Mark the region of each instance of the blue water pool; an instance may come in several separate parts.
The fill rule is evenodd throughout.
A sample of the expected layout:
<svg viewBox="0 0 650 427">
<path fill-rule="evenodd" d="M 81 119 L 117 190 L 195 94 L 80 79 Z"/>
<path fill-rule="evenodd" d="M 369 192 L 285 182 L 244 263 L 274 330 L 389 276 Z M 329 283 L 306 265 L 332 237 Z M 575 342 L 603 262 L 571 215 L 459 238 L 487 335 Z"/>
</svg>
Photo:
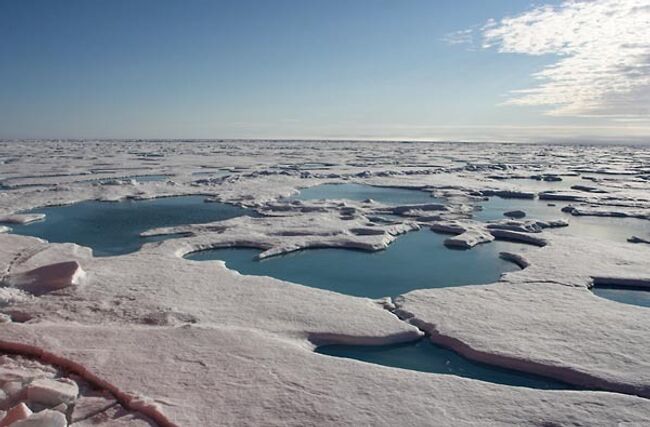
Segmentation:
<svg viewBox="0 0 650 427">
<path fill-rule="evenodd" d="M 560 211 L 564 207 L 573 203 L 562 201 L 550 201 L 535 199 L 509 199 L 498 197 L 490 197 L 487 201 L 479 203 L 482 209 L 474 213 L 474 218 L 483 221 L 501 220 L 506 218 L 503 214 L 508 211 L 519 210 L 526 212 L 526 219 L 551 220 L 562 219 L 568 221 L 569 227 L 549 230 L 552 233 L 589 237 L 618 242 L 626 242 L 628 238 L 634 235 L 641 237 L 650 237 L 650 221 L 634 218 L 625 218 L 582 216 L 576 216 Z"/>
<path fill-rule="evenodd" d="M 474 213 L 474 218 L 483 221 L 501 220 L 506 218 L 503 213 L 514 210 L 521 210 L 527 213 L 525 218 L 543 220 L 566 219 L 572 215 L 560 211 L 562 208 L 570 203 L 565 202 L 547 201 L 536 199 L 503 198 L 495 196 L 478 204 L 482 208 Z M 550 203 L 555 206 L 549 206 Z"/>
<path fill-rule="evenodd" d="M 600 297 L 626 304 L 636 305 L 644 307 L 650 307 L 650 290 L 646 289 L 641 289 L 629 288 L 631 289 L 612 287 L 596 286 L 591 289 L 594 294 Z"/>
<path fill-rule="evenodd" d="M 23 225 L 10 224 L 13 233 L 43 238 L 51 242 L 71 242 L 91 248 L 95 256 L 108 256 L 124 254 L 137 251 L 144 242 L 161 240 L 161 237 L 149 238 L 140 238 L 139 233 L 154 228 L 217 221 L 244 215 L 254 215 L 254 211 L 247 210 L 231 205 L 219 203 L 206 203 L 202 196 L 183 196 L 139 201 L 107 202 L 88 201 L 65 206 L 34 209 L 30 212 L 47 214 L 45 220 Z"/>
<path fill-rule="evenodd" d="M 249 275 L 265 275 L 292 282 L 351 295 L 374 298 L 399 295 L 415 289 L 487 283 L 497 281 L 502 273 L 519 269 L 515 265 L 498 257 L 499 251 L 520 251 L 521 245 L 508 242 L 495 242 L 477 247 L 469 251 L 450 250 L 442 244 L 447 236 L 436 234 L 427 229 L 401 236 L 384 251 L 370 252 L 342 249 L 312 249 L 259 261 L 254 258 L 261 252 L 256 249 L 234 248 L 213 249 L 190 254 L 186 257 L 193 260 L 224 260 L 227 267 Z"/>
<path fill-rule="evenodd" d="M 594 183 L 579 176 L 561 176 L 561 181 L 551 181 L 537 180 L 529 178 L 508 179 L 506 182 L 510 182 L 521 185 L 524 188 L 529 191 L 541 192 L 546 191 L 562 191 L 571 190 L 571 187 L 575 185 L 590 185 Z"/>
<path fill-rule="evenodd" d="M 427 337 L 415 342 L 399 344 L 376 346 L 346 345 L 329 345 L 316 348 L 316 352 L 324 355 L 354 359 L 374 364 L 432 373 L 447 374 L 507 385 L 544 389 L 568 389 L 573 387 L 566 384 L 547 378 L 472 361 L 461 356 L 453 351 L 432 343 Z"/>
<path fill-rule="evenodd" d="M 131 177 L 134 179 L 138 182 L 157 182 L 166 181 L 171 177 L 168 175 L 140 175 L 142 176 L 137 176 Z"/>
<path fill-rule="evenodd" d="M 197 176 L 215 178 L 226 176 L 231 174 L 232 172 L 228 170 L 223 170 L 215 169 L 213 170 L 209 170 L 192 172 L 192 176 Z"/>
<path fill-rule="evenodd" d="M 417 190 L 388 187 L 380 187 L 368 185 L 351 183 L 345 183 L 343 184 L 324 184 L 308 188 L 302 189 L 298 195 L 292 197 L 293 200 L 303 200 L 342 199 L 346 200 L 363 201 L 369 199 L 382 203 L 390 205 L 406 205 L 415 204 L 444 203 L 441 199 L 433 197 L 429 192 Z"/>
</svg>

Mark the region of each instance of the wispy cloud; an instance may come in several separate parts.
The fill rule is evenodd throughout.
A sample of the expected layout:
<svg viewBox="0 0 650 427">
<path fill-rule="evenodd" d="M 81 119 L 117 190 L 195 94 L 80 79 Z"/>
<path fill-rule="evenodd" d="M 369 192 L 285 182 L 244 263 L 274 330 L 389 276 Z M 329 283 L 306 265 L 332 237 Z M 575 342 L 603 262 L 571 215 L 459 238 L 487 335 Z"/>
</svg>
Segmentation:
<svg viewBox="0 0 650 427">
<path fill-rule="evenodd" d="M 506 104 L 533 106 L 550 106 L 547 114 L 559 116 L 591 116 L 621 118 L 650 118 L 650 0 L 567 0 L 558 6 L 545 6 L 537 7 L 517 16 L 490 21 L 482 28 L 483 48 L 496 48 L 499 52 L 533 55 L 556 54 L 559 59 L 533 75 L 538 82 L 534 87 L 512 92 Z"/>
<path fill-rule="evenodd" d="M 450 45 L 473 45 L 474 29 L 467 29 L 465 30 L 461 30 L 448 33 L 441 39 L 445 42 Z"/>
</svg>

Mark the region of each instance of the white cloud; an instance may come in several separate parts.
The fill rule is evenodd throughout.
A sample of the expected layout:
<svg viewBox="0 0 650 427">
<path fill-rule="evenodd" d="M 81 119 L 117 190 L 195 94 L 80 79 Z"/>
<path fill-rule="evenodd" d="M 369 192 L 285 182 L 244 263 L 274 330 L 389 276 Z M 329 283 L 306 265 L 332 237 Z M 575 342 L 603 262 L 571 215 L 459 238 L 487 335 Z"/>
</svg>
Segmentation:
<svg viewBox="0 0 650 427">
<path fill-rule="evenodd" d="M 512 105 L 551 106 L 547 114 L 561 116 L 590 116 L 624 118 L 650 117 L 650 0 L 567 0 L 558 6 L 543 6 L 535 8 L 517 16 L 504 18 L 499 21 L 490 20 L 483 28 L 483 48 L 496 48 L 499 52 L 533 55 L 555 54 L 560 58 L 534 75 L 538 83 L 532 88 L 514 91 L 506 103 Z"/>
</svg>

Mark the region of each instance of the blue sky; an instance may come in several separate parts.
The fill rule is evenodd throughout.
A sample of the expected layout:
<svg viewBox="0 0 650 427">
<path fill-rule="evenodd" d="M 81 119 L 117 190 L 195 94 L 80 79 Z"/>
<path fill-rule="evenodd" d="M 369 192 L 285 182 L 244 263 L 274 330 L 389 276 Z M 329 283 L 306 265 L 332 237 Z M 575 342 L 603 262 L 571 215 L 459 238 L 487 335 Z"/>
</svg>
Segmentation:
<svg viewBox="0 0 650 427">
<path fill-rule="evenodd" d="M 507 37 L 517 37 L 509 24 L 496 24 L 498 34 L 490 36 L 497 47 L 483 48 L 486 24 L 525 14 L 546 4 L 562 7 L 560 1 L 537 3 L 500 0 L 430 1 L 345 1 L 69 0 L 63 1 L 5 0 L 0 3 L 0 138 L 72 137 L 115 138 L 329 138 L 529 140 L 615 136 L 642 139 L 650 134 L 645 110 L 631 114 L 585 114 L 584 104 L 556 115 L 550 105 L 537 102 L 512 102 L 511 91 L 536 87 L 535 73 L 557 63 L 563 52 L 532 52 L 512 44 Z M 466 31 L 472 40 L 456 40 L 457 31 Z"/>
</svg>

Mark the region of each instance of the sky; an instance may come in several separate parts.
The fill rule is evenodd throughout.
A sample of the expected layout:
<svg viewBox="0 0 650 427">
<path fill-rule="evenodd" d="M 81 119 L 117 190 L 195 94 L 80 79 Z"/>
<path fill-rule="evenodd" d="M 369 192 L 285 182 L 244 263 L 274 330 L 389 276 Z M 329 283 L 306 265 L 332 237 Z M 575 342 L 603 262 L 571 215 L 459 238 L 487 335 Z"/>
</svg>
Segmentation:
<svg viewBox="0 0 650 427">
<path fill-rule="evenodd" d="M 0 138 L 237 138 L 396 139 L 419 140 L 630 142 L 650 143 L 650 0 L 527 1 L 523 0 L 231 0 L 0 0 Z"/>
</svg>

